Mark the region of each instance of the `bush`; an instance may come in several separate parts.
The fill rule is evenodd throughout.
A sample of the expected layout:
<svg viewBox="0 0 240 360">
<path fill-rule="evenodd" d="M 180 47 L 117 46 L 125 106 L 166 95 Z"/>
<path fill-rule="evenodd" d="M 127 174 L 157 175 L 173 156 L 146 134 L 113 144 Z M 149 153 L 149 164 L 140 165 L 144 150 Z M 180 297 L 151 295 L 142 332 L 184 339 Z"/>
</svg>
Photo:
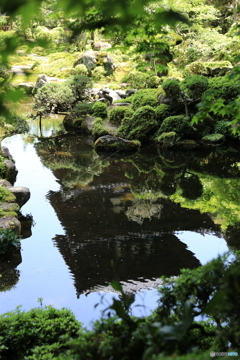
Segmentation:
<svg viewBox="0 0 240 360">
<path fill-rule="evenodd" d="M 170 115 L 170 106 L 165 104 L 162 104 L 160 105 L 155 108 L 156 118 L 157 121 L 159 125 L 163 122 L 164 119 Z"/>
<path fill-rule="evenodd" d="M 93 114 L 95 117 L 106 118 L 108 114 L 107 107 L 107 105 L 105 103 L 101 102 L 95 102 L 92 107 L 93 113 Z"/>
<path fill-rule="evenodd" d="M 94 139 L 96 139 L 102 136 L 107 135 L 109 134 L 108 130 L 104 127 L 102 123 L 103 123 L 103 119 L 101 118 L 95 118 L 92 130 L 92 134 L 94 137 Z"/>
<path fill-rule="evenodd" d="M 144 106 L 135 111 L 132 117 L 125 117 L 122 122 L 118 130 L 118 134 L 123 137 L 129 139 L 134 139 L 142 141 L 147 140 L 149 136 L 157 126 L 157 122 L 155 118 L 155 111 L 152 107 L 148 106 Z"/>
<path fill-rule="evenodd" d="M 66 86 L 72 91 L 74 97 L 74 101 L 80 101 L 85 99 L 86 97 L 86 90 L 92 87 L 92 80 L 88 77 L 84 75 L 75 75 L 70 77 L 69 77 L 66 82 Z"/>
<path fill-rule="evenodd" d="M 181 82 L 180 87 L 184 92 L 187 96 L 194 100 L 198 100 L 207 89 L 208 87 L 208 80 L 206 77 L 199 75 L 191 75 L 193 76 L 188 76 Z"/>
<path fill-rule="evenodd" d="M 72 107 L 71 106 L 75 99 L 72 91 L 66 83 L 67 82 L 61 83 L 57 82 L 55 83 L 48 83 L 40 88 L 38 90 L 34 98 L 34 103 L 33 108 L 37 111 L 44 113 L 51 112 L 53 109 L 56 113 L 60 110 L 65 111 Z"/>
<path fill-rule="evenodd" d="M 190 125 L 190 121 L 188 117 L 181 115 L 179 115 L 175 116 L 171 116 L 164 119 L 159 129 L 156 134 L 157 137 L 163 133 L 175 132 L 180 138 L 183 138 L 191 133 L 192 129 Z"/>
<path fill-rule="evenodd" d="M 92 77 L 95 81 L 99 81 L 103 80 L 106 75 L 106 72 L 103 66 L 97 66 L 92 72 Z"/>
<path fill-rule="evenodd" d="M 0 229 L 0 255 L 4 254 L 10 251 L 13 251 L 16 247 L 20 247 L 20 242 L 19 237 L 17 233 L 10 229 L 4 230 L 6 229 Z"/>
<path fill-rule="evenodd" d="M 127 117 L 131 117 L 132 116 L 134 112 L 133 111 L 130 107 L 126 106 L 121 106 L 113 108 L 109 111 L 109 119 L 111 123 L 118 125 L 120 125 L 122 120 L 127 116 Z"/>
<path fill-rule="evenodd" d="M 229 76 L 219 77 L 217 77 L 209 79 L 209 92 L 214 91 L 215 93 L 215 99 L 222 98 L 228 101 L 229 102 L 237 98 L 240 94 L 240 76 L 238 75 L 239 76 L 234 76 L 234 78 L 230 78 Z"/>
<path fill-rule="evenodd" d="M 67 115 L 68 119 L 75 119 L 81 117 L 85 115 L 92 115 L 93 113 L 93 108 L 92 110 L 93 104 L 91 103 L 83 102 L 75 105 L 75 107 L 71 110 L 70 114 Z"/>
<path fill-rule="evenodd" d="M 152 74 L 139 72 L 140 71 L 132 71 L 123 77 L 121 81 L 124 82 L 129 83 L 133 88 L 142 89 L 152 88 L 156 88 L 159 86 L 160 82 L 161 81 L 159 77 Z"/>
<path fill-rule="evenodd" d="M 33 309 L 28 312 L 21 311 L 17 308 L 15 311 L 0 315 L 0 327 L 1 341 L 0 354 L 1 358 L 11 360 L 22 360 L 26 355 L 30 355 L 33 349 L 36 347 L 44 345 L 50 345 L 59 342 L 61 336 L 67 334 L 72 337 L 76 337 L 79 331 L 81 325 L 75 318 L 71 311 L 66 309 L 57 310 L 50 306 L 46 306 L 48 307 Z"/>
<path fill-rule="evenodd" d="M 179 81 L 175 80 L 169 80 L 171 79 L 164 81 L 161 86 L 162 86 L 162 88 L 165 92 L 167 97 L 169 97 L 177 100 L 181 95 L 181 92 L 180 85 Z"/>
<path fill-rule="evenodd" d="M 156 108 L 159 104 L 159 103 L 156 97 L 152 95 L 150 95 L 144 94 L 146 95 L 139 96 L 135 96 L 132 103 L 133 110 L 137 110 L 139 108 L 143 106 L 147 106 L 148 105 L 154 108 L 155 106 Z"/>
</svg>

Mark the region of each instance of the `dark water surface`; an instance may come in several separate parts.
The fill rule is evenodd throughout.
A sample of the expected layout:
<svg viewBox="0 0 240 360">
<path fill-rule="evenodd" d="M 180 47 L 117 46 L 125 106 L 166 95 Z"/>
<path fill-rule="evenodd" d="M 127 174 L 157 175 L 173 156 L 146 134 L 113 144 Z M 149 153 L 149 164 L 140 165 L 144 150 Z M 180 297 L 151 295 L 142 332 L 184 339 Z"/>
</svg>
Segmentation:
<svg viewBox="0 0 240 360">
<path fill-rule="evenodd" d="M 6 290 L 0 293 L 1 303 L 1 313 L 11 310 L 20 305 L 26 310 L 38 305 L 38 299 L 42 297 L 44 306 L 50 304 L 56 307 L 67 307 L 73 310 L 78 319 L 88 326 L 90 321 L 99 317 L 102 309 L 106 308 L 106 304 L 94 309 L 94 305 L 99 302 L 102 294 L 106 303 L 111 301 L 113 294 L 110 282 L 117 278 L 121 281 L 126 291 L 136 296 L 135 304 L 145 304 L 143 308 L 133 307 L 133 314 L 144 315 L 156 306 L 157 296 L 155 289 L 159 283 L 158 277 L 162 275 L 178 275 L 181 268 L 195 268 L 222 253 L 228 250 L 225 239 L 231 240 L 238 229 L 240 216 L 239 209 L 240 178 L 238 152 L 233 149 L 232 152 L 207 151 L 203 153 L 195 153 L 187 151 L 179 153 L 165 152 L 157 148 L 143 150 L 139 153 L 128 156 L 121 154 L 98 154 L 93 150 L 91 137 L 71 135 L 54 137 L 50 139 L 33 137 L 26 135 L 17 135 L 4 140 L 3 145 L 8 147 L 19 171 L 15 185 L 30 187 L 31 198 L 21 211 L 24 215 L 32 214 L 35 224 L 32 230 L 32 236 L 22 241 L 22 249 L 17 263 L 11 264 L 5 272 L 11 279 Z M 48 136 L 58 128 L 56 119 L 45 123 L 44 136 Z M 31 134 L 38 134 L 37 123 L 32 123 Z"/>
</svg>

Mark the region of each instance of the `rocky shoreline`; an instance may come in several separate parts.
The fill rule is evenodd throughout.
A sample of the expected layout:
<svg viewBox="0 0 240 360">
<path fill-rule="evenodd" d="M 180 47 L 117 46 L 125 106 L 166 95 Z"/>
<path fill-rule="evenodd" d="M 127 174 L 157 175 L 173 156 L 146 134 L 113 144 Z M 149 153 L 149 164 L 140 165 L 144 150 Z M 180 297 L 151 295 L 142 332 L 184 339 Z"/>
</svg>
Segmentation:
<svg viewBox="0 0 240 360">
<path fill-rule="evenodd" d="M 2 162 L 5 164 L 6 168 L 4 179 L 0 179 L 0 188 L 8 189 L 9 195 L 4 200 L 0 202 L 0 211 L 1 209 L 0 218 L 0 230 L 11 229 L 15 231 L 20 235 L 22 235 L 22 224 L 20 220 L 22 216 L 21 217 L 20 211 L 21 207 L 30 199 L 30 191 L 28 187 L 14 186 L 14 185 L 18 171 L 16 167 L 12 157 L 7 147 L 1 147 L 1 155 L 6 159 Z"/>
</svg>

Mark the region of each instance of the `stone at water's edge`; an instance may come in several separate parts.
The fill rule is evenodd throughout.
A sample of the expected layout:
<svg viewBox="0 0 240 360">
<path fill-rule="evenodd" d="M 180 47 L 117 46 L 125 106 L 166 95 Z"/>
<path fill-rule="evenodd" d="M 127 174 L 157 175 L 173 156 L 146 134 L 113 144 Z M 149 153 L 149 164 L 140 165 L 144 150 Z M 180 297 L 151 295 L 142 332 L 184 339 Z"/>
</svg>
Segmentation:
<svg viewBox="0 0 240 360">
<path fill-rule="evenodd" d="M 19 220 L 16 217 L 12 216 L 4 216 L 0 218 L 0 229 L 4 229 L 4 230 L 8 229 L 12 229 L 13 230 L 19 234 L 21 233 L 21 224 Z"/>
<path fill-rule="evenodd" d="M 4 164 L 5 164 L 7 169 L 6 170 L 5 177 L 9 182 L 14 183 L 16 180 L 16 178 L 18 171 L 13 161 L 9 159 L 5 160 L 4 159 Z"/>
<path fill-rule="evenodd" d="M 30 192 L 29 188 L 25 187 L 20 187 L 21 186 L 17 187 L 11 187 L 7 189 L 12 192 L 15 196 L 16 198 L 15 202 L 19 205 L 20 209 L 30 198 Z"/>
<path fill-rule="evenodd" d="M 115 150 L 122 151 L 133 151 L 138 149 L 140 145 L 140 141 L 133 141 L 127 140 L 122 138 L 109 135 L 106 135 L 99 138 L 95 141 L 94 146 L 96 150 L 115 151 Z"/>
</svg>

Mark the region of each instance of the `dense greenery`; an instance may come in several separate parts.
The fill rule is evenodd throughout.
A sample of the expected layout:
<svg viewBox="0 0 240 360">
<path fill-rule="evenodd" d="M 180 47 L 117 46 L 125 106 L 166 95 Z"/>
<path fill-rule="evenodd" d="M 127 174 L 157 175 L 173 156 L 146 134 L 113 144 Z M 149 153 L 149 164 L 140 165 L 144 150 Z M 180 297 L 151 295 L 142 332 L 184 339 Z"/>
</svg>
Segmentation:
<svg viewBox="0 0 240 360">
<path fill-rule="evenodd" d="M 49 359 L 63 360 L 82 359 L 108 359 L 112 356 L 116 359 L 167 359 L 169 355 L 181 359 L 188 359 L 187 353 L 196 359 L 201 355 L 203 359 L 210 351 L 221 352 L 238 352 L 239 336 L 239 308 L 238 304 L 239 292 L 239 260 L 238 255 L 228 255 L 218 258 L 195 270 L 183 270 L 181 276 L 177 279 L 165 279 L 163 285 L 159 291 L 159 306 L 149 318 L 135 318 L 129 315 L 134 299 L 123 292 L 121 286 L 118 282 L 112 281 L 113 288 L 121 293 L 121 300 L 113 299 L 112 303 L 104 312 L 108 313 L 111 309 L 116 314 L 95 323 L 92 331 L 82 329 L 68 309 L 57 310 L 51 307 L 46 307 L 24 312 L 19 309 L 1 316 L 0 332 L 1 336 L 1 347 L 0 354 L 1 358 L 38 360 Z M 205 321 L 197 320 L 200 316 L 205 316 Z"/>
<path fill-rule="evenodd" d="M 118 127 L 115 133 L 127 139 L 135 139 L 145 142 L 154 141 L 162 147 L 214 145 L 229 140 L 239 140 L 240 114 L 239 110 L 240 94 L 238 57 L 239 47 L 239 2 L 224 0 L 164 0 L 157 3 L 151 0 L 139 1 L 86 0 L 77 3 L 73 0 L 34 0 L 10 1 L 2 0 L 0 6 L 0 14 L 8 14 L 13 22 L 13 28 L 8 31 L 0 30 L 0 98 L 1 126 L 5 131 L 4 136 L 16 132 L 27 131 L 26 122 L 9 111 L 9 104 L 17 103 L 24 93 L 12 85 L 27 79 L 35 82 L 39 74 L 44 72 L 48 76 L 55 76 L 66 81 L 48 83 L 38 89 L 34 97 L 34 109 L 40 116 L 53 112 L 69 112 L 64 121 L 66 131 L 83 130 L 85 116 L 91 115 L 95 117 L 92 130 L 93 139 L 110 133 L 105 125 L 108 121 Z M 239 257 L 231 261 L 227 257 L 217 259 L 203 267 L 193 271 L 184 270 L 178 280 L 168 279 L 160 290 L 159 307 L 151 317 L 138 319 L 129 316 L 132 299 L 124 294 L 119 284 L 114 283 L 115 290 L 121 293 L 122 301 L 115 300 L 108 310 L 115 310 L 116 316 L 96 323 L 93 331 L 83 330 L 70 312 L 66 310 L 59 311 L 50 307 L 23 312 L 19 309 L 0 317 L 0 359 L 111 359 L 159 359 L 165 356 L 193 356 L 200 359 L 209 358 L 209 351 L 225 351 L 236 350 L 240 341 L 239 326 Z M 171 156 L 169 160 L 160 153 L 157 162 L 150 158 L 146 164 L 138 153 L 131 161 L 135 164 L 135 173 L 146 175 L 146 187 L 159 196 L 168 196 L 182 206 L 210 213 L 214 219 L 219 221 L 231 246 L 236 247 L 239 232 L 239 185 L 231 176 L 238 174 L 238 165 L 230 163 L 221 179 L 214 177 L 210 180 L 204 176 L 204 166 L 211 165 L 211 159 L 204 165 L 204 158 L 200 165 L 192 156 L 191 172 L 186 173 L 185 159 L 182 168 Z M 73 160 L 62 142 L 60 152 L 56 154 L 54 145 L 39 142 L 38 151 L 44 154 L 50 149 L 50 156 L 45 161 L 58 169 L 59 165 L 70 170 L 63 184 L 71 188 L 78 184 L 88 184 L 106 165 L 106 160 L 98 163 L 96 153 Z M 106 104 L 90 97 L 87 90 L 96 85 L 100 87 L 109 83 L 116 89 L 123 85 L 138 90 L 124 101 L 129 102 L 129 106 L 109 109 Z M 89 64 L 81 63 L 83 52 L 96 49 L 96 43 L 110 41 L 111 52 L 103 51 Z M 15 234 L 2 232 L 0 238 L 0 252 L 4 253 L 20 244 Z M 12 75 L 11 66 L 32 63 L 24 75 Z M 132 190 L 136 196 L 143 197 L 142 190 L 135 181 Z M 119 68 L 112 64 L 109 72 L 106 63 L 110 53 Z M 8 24 L 6 17 L 0 15 L 0 27 Z M 202 322 L 195 318 L 202 314 L 208 319 Z M 41 56 L 37 60 L 29 57 L 31 52 Z M 0 194 L 3 199 L 9 194 L 1 188 Z M 77 174 L 77 178 L 71 179 L 71 170 Z M 172 170 L 171 175 L 164 172 L 166 168 Z M 1 165 L 1 175 L 6 168 Z M 89 171 L 85 171 L 87 162 Z"/>
</svg>

